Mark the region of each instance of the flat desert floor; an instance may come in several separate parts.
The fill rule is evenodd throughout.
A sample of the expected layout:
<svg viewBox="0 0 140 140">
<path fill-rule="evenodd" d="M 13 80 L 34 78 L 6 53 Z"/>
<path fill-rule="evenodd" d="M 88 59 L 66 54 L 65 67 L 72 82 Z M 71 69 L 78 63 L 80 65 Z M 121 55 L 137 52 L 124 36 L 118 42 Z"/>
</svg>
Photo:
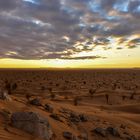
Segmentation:
<svg viewBox="0 0 140 140">
<path fill-rule="evenodd" d="M 42 138 L 31 134 L 24 130 L 13 126 L 11 122 L 11 117 L 13 113 L 18 112 L 34 112 L 47 119 L 50 125 L 53 136 L 49 139 L 56 140 L 65 140 L 69 139 L 74 140 L 140 140 L 140 69 L 106 69 L 84 70 L 46 70 L 40 69 L 36 70 L 30 69 L 29 70 L 25 69 L 20 70 L 16 69 L 0 69 L 0 93 L 7 88 L 9 89 L 9 85 L 13 87 L 10 90 L 10 94 L 8 89 L 8 94 L 5 98 L 1 97 L 0 102 L 0 140 L 42 140 Z M 8 86 L 5 84 L 9 84 Z"/>
</svg>

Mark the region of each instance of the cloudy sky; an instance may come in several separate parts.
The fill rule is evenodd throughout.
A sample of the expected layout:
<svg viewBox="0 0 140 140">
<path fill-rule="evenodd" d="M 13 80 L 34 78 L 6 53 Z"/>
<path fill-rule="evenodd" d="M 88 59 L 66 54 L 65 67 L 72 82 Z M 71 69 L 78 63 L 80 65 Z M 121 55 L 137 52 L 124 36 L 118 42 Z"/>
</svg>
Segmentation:
<svg viewBox="0 0 140 140">
<path fill-rule="evenodd" d="M 92 67 L 140 67 L 140 0 L 0 0 L 0 67 L 85 67 L 83 68 Z"/>
</svg>

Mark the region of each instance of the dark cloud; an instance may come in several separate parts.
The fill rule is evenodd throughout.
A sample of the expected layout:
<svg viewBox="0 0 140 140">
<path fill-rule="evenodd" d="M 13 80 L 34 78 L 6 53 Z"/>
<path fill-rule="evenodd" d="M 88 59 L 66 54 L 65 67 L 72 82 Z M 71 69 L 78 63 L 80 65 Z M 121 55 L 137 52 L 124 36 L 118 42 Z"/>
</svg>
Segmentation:
<svg viewBox="0 0 140 140">
<path fill-rule="evenodd" d="M 111 49 L 111 40 L 108 38 L 115 37 L 121 37 L 120 42 L 117 43 L 120 45 L 127 40 L 129 48 L 136 48 L 133 46 L 140 46 L 139 39 L 129 39 L 129 36 L 138 35 L 140 34 L 140 16 L 140 0 L 126 0 L 125 2 L 122 0 L 0 0 L 0 58 L 32 59 L 53 59 L 58 58 L 62 59 L 64 58 L 68 59 L 70 55 L 79 53 L 83 51 L 93 51 L 95 47 L 102 45 L 104 50 Z M 75 45 L 77 42 L 81 42 L 82 49 L 76 48 Z"/>
<path fill-rule="evenodd" d="M 0 0 L 0 11 L 4 10 L 9 11 L 9 10 L 13 10 L 18 6 L 20 6 L 20 0 Z"/>
<path fill-rule="evenodd" d="M 137 39 L 130 40 L 129 43 L 140 44 L 140 38 L 135 38 Z"/>
<path fill-rule="evenodd" d="M 101 7 L 106 10 L 108 11 L 108 10 L 112 9 L 115 4 L 117 1 L 118 0 L 101 0 Z"/>
<path fill-rule="evenodd" d="M 107 57 L 95 56 L 83 56 L 79 57 L 67 57 L 61 58 L 59 59 L 72 60 L 80 60 L 93 59 L 99 59 L 97 58 L 105 59 Z"/>
<path fill-rule="evenodd" d="M 129 44 L 128 49 L 132 49 L 138 47 L 135 45 L 130 45 Z"/>
</svg>

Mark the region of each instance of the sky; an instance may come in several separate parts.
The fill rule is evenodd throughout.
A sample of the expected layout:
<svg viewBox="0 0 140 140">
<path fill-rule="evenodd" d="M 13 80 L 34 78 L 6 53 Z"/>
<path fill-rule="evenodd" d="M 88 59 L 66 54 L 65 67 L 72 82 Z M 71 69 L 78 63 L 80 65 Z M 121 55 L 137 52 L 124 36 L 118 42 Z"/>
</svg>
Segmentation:
<svg viewBox="0 0 140 140">
<path fill-rule="evenodd" d="M 119 68 L 140 67 L 140 0 L 0 0 L 0 68 L 71 68 Z"/>
</svg>

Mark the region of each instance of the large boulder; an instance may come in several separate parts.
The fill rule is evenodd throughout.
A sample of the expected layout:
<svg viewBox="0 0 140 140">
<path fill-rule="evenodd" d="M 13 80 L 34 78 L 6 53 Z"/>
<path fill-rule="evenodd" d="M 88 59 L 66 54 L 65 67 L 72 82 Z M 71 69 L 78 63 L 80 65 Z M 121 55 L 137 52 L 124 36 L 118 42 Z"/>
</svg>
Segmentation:
<svg viewBox="0 0 140 140">
<path fill-rule="evenodd" d="M 52 129 L 51 131 L 51 127 L 47 119 L 47 118 L 42 117 L 38 114 L 33 112 L 16 112 L 12 114 L 11 118 L 11 122 L 12 126 L 22 130 L 38 137 L 40 137 L 46 140 L 50 140 L 52 138 L 53 134 Z"/>
</svg>

